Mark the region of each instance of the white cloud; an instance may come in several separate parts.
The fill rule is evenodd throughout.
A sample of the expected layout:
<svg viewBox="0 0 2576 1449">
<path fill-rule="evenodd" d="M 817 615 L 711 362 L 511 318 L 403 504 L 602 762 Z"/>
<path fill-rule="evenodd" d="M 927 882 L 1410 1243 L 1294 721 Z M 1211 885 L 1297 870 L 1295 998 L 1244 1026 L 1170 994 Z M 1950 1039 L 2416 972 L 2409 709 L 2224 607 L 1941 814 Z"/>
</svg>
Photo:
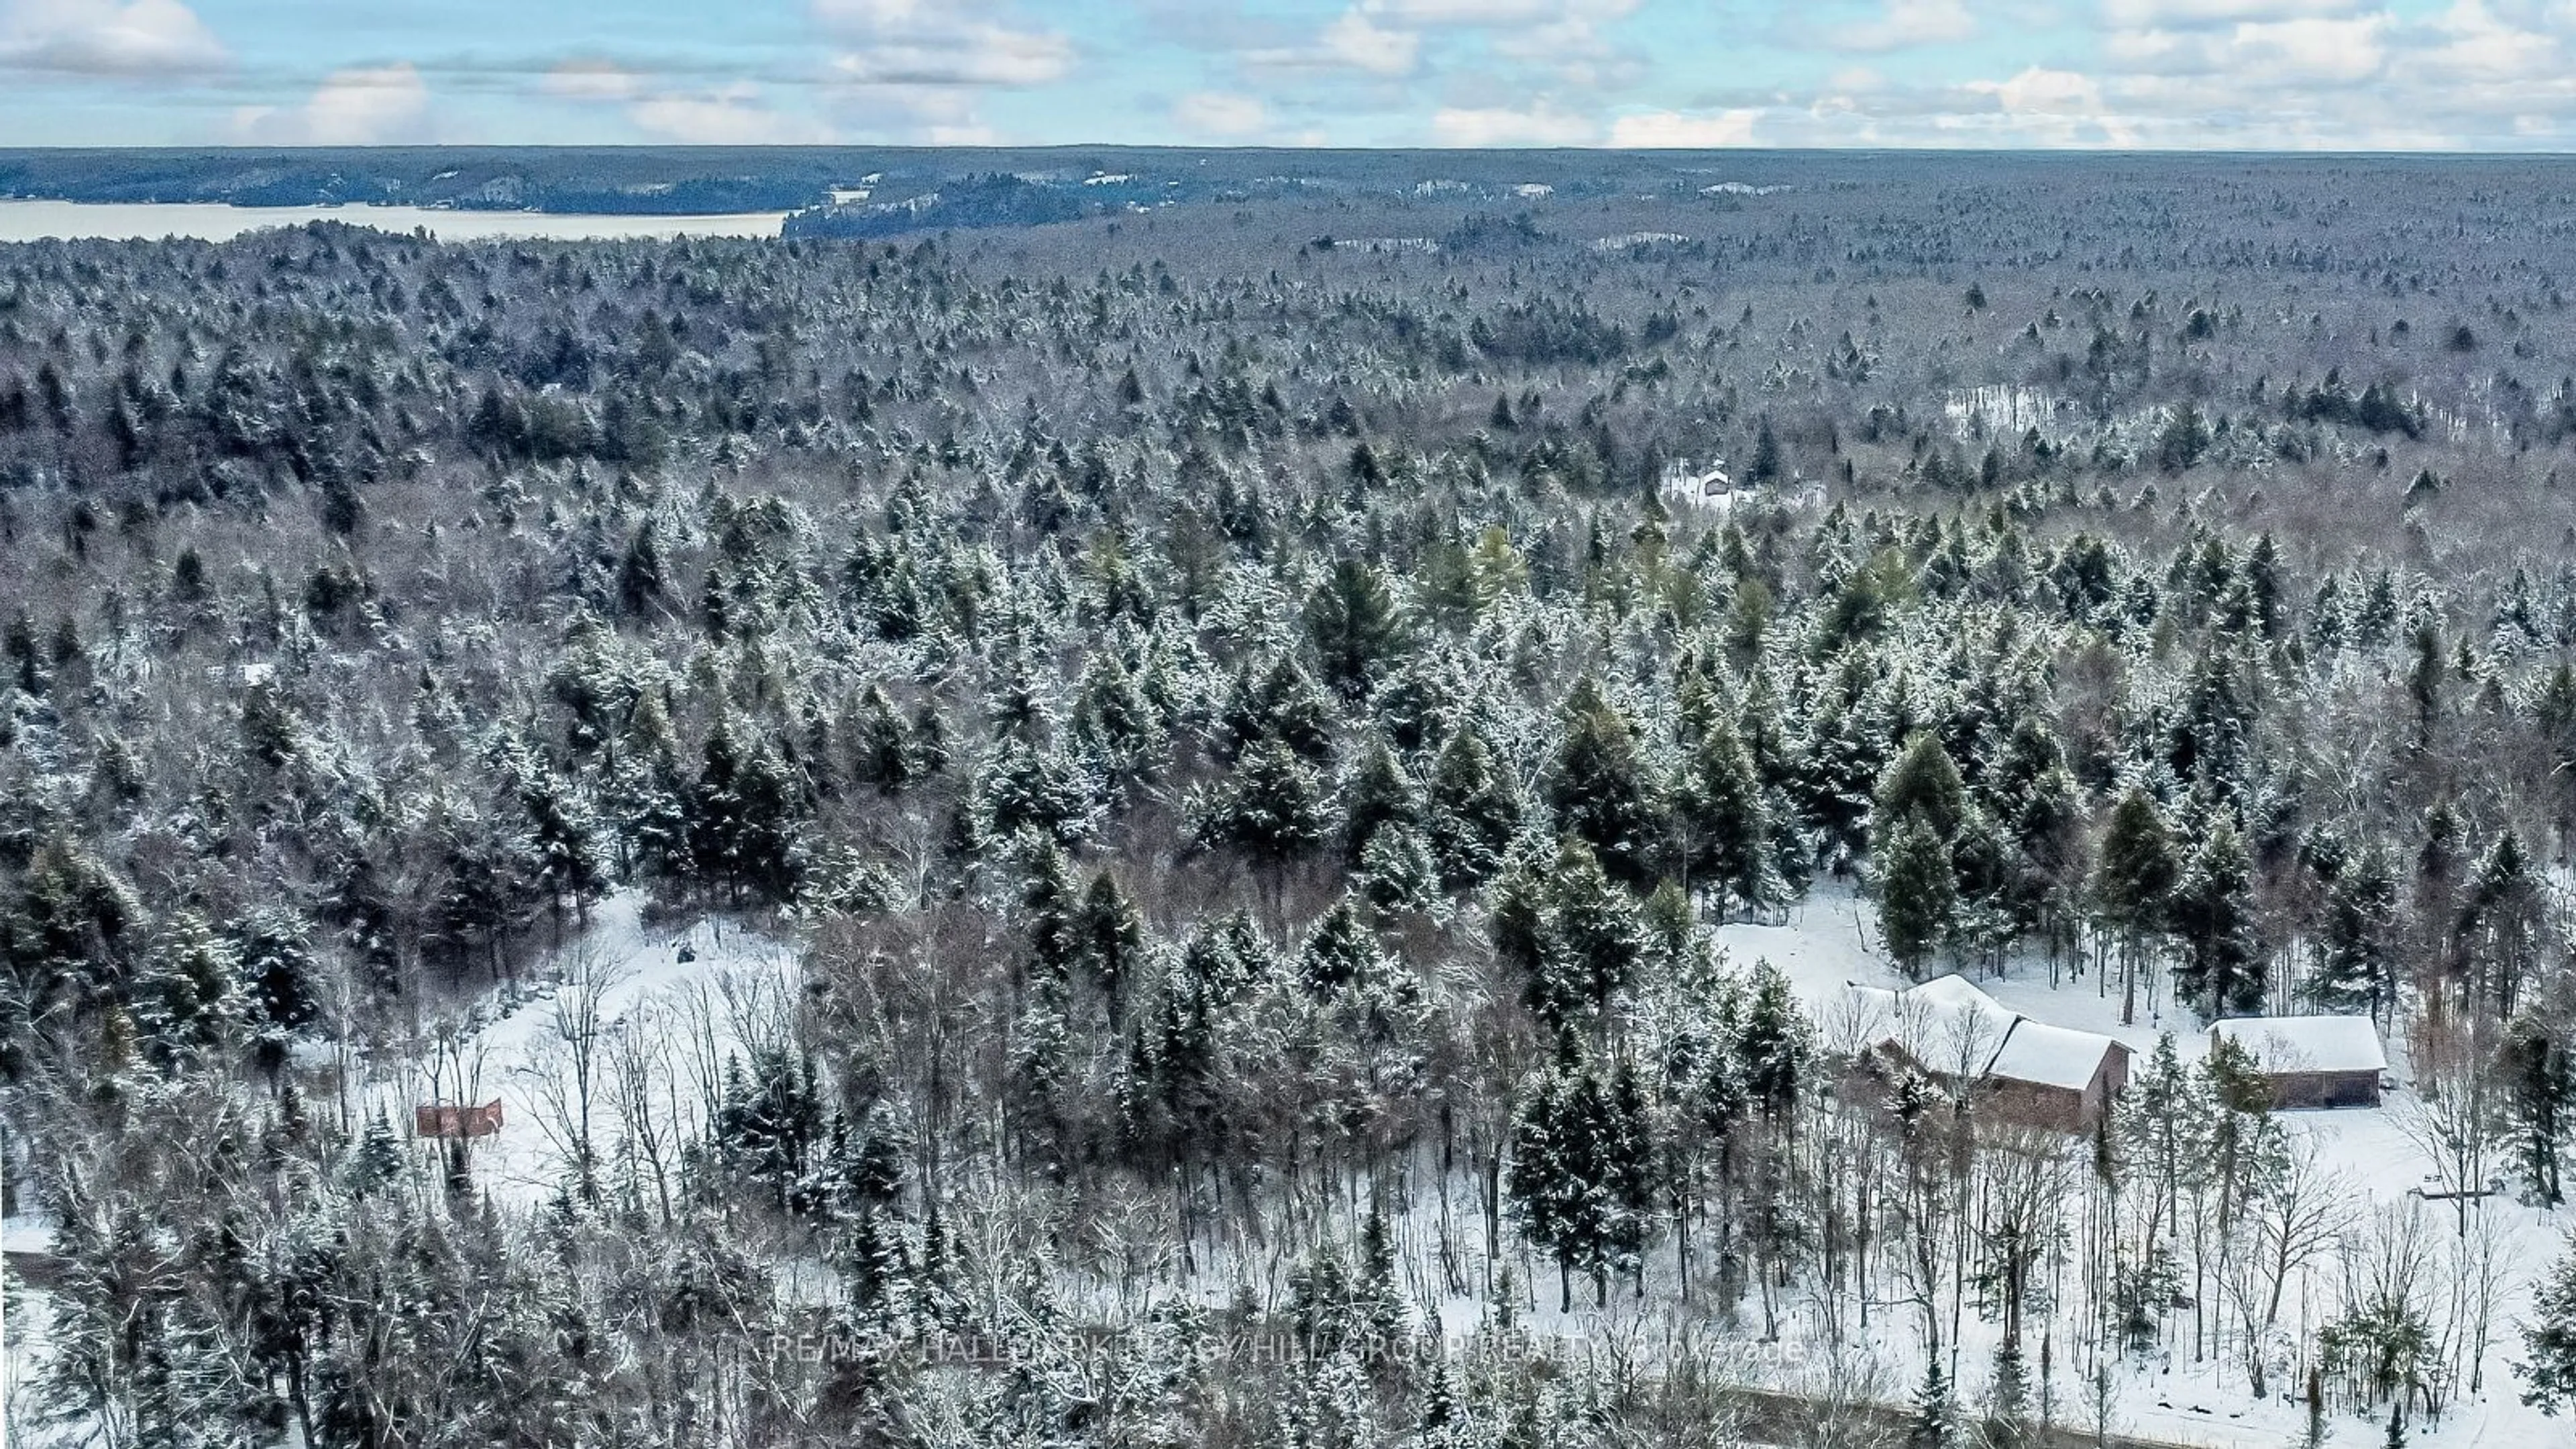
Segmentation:
<svg viewBox="0 0 2576 1449">
<path fill-rule="evenodd" d="M 546 75 L 540 87 L 547 94 L 578 102 L 622 105 L 628 121 L 642 132 L 673 143 L 721 145 L 821 144 L 837 139 L 828 126 L 811 119 L 782 113 L 770 105 L 759 85 L 740 80 L 718 88 L 695 91 L 675 88 L 603 60 L 578 60 L 560 65 Z"/>
<path fill-rule="evenodd" d="M 1074 42 L 1061 31 L 1027 26 L 1000 0 L 812 0 L 811 12 L 819 26 L 841 47 L 828 64 L 834 108 L 873 131 L 890 131 L 933 146 L 995 144 L 999 138 L 976 114 L 976 99 L 988 90 L 1041 88 L 1070 74 L 1080 58 Z"/>
<path fill-rule="evenodd" d="M 2242 21 L 2200 30 L 2173 30 L 2115 36 L 2104 52 L 2118 69 L 2103 78 L 2115 108 L 2151 127 L 2157 144 L 2290 149 L 2467 149 L 2575 141 L 2576 87 L 2564 38 L 2576 31 L 2576 7 L 2559 0 L 2452 0 L 2443 10 L 2411 17 L 2379 4 L 2345 14 Z"/>
<path fill-rule="evenodd" d="M 1174 123 L 1187 133 L 1222 139 L 1238 139 L 1259 134 L 1268 125 L 1268 111 L 1262 100 L 1252 95 L 1229 92 L 1199 91 L 1182 96 L 1172 104 L 1171 112 Z"/>
<path fill-rule="evenodd" d="M 43 70 L 85 75 L 138 77 L 171 75 L 220 68 L 229 62 L 224 47 L 184 2 L 167 0 L 0 0 L 0 69 Z"/>
<path fill-rule="evenodd" d="M 1878 16 L 1833 31 L 1828 39 L 1839 48 L 1853 51 L 1878 52 L 1957 42 L 1975 35 L 1978 24 L 1963 0 L 1886 0 Z"/>
<path fill-rule="evenodd" d="M 2147 29 L 2222 25 L 2350 15 L 2362 9 L 2361 0 L 2103 0 L 2100 17 L 2112 29 Z"/>
<path fill-rule="evenodd" d="M 1709 149 L 1754 145 L 1754 127 L 1760 113 L 1750 107 L 1711 113 L 1656 111 L 1619 116 L 1612 124 L 1608 144 L 1615 148 L 1649 149 L 1654 148 Z"/>
<path fill-rule="evenodd" d="M 2219 67 L 2220 53 L 2205 34 L 2161 29 L 2112 31 L 2103 37 L 2103 52 L 2120 69 L 2161 74 L 2207 73 Z"/>
<path fill-rule="evenodd" d="M 634 97 L 640 89 L 638 77 L 606 60 L 575 60 L 566 62 L 549 71 L 541 83 L 541 89 L 548 95 L 579 101 L 622 101 Z"/>
<path fill-rule="evenodd" d="M 2075 115 L 2099 112 L 2102 100 L 2099 84 L 2078 72 L 2031 67 L 2002 82 L 1972 82 L 1969 89 L 1994 96 L 2007 113 L 2022 114 Z"/>
<path fill-rule="evenodd" d="M 379 67 L 343 69 L 326 77 L 303 105 L 285 109 L 257 106 L 240 108 L 235 114 L 235 129 L 241 139 L 258 144 L 341 146 L 422 143 L 434 140 L 429 123 L 430 97 L 426 84 L 411 63 Z"/>
<path fill-rule="evenodd" d="M 1531 109 L 1443 107 L 1434 113 L 1430 129 L 1438 145 L 1472 148 L 1527 146 L 1578 146 L 1593 143 L 1600 130 L 1591 118 L 1561 110 L 1543 101 Z"/>
<path fill-rule="evenodd" d="M 2032 66 L 2002 81 L 1974 81 L 1965 88 L 1969 93 L 1991 98 L 1998 114 L 1989 118 L 1969 114 L 1948 119 L 1952 126 L 1977 126 L 1999 133 L 1998 139 L 2051 146 L 2074 147 L 2130 146 L 2138 141 L 2133 124 L 2109 114 L 2100 82 L 2080 72 Z"/>
<path fill-rule="evenodd" d="M 923 5 L 919 0 L 814 0 L 812 11 L 816 20 L 827 28 L 848 32 L 862 32 L 900 29 L 924 24 L 927 16 L 947 7 Z"/>
<path fill-rule="evenodd" d="M 2431 22 L 2435 43 L 2417 57 L 2426 72 L 2457 83 L 2493 85 L 2512 81 L 2564 77 L 2567 67 L 2560 38 L 2499 15 L 2481 0 L 2457 0 L 2449 9 Z M 2542 23 L 2554 18 L 2565 28 L 2576 29 L 2576 17 L 2534 17 Z"/>
<path fill-rule="evenodd" d="M 819 144 L 835 139 L 829 128 L 816 121 L 779 113 L 764 102 L 758 87 L 745 81 L 707 92 L 663 92 L 641 96 L 628 109 L 628 117 L 640 130 L 680 144 L 743 145 Z"/>
<path fill-rule="evenodd" d="M 1566 7 L 1551 0 L 1372 0 L 1371 8 L 1409 24 L 1489 27 L 1536 24 L 1554 18 Z"/>
<path fill-rule="evenodd" d="M 1430 64 L 1435 49 L 1461 37 L 1481 37 L 1491 56 L 1553 72 L 1564 81 L 1588 90 L 1615 83 L 1636 73 L 1640 66 L 1610 43 L 1603 29 L 1638 10 L 1645 0 L 1353 0 L 1320 30 L 1311 46 L 1270 46 L 1245 52 L 1242 58 L 1257 68 L 1347 70 L 1384 78 L 1410 75 Z"/>
<path fill-rule="evenodd" d="M 2230 39 L 2240 67 L 2254 75 L 2269 75 L 2275 83 L 2308 81 L 2344 85 L 2378 73 L 2386 57 L 2380 38 L 2390 22 L 2386 14 L 2379 14 L 2342 19 L 2309 18 L 2237 25 Z"/>
<path fill-rule="evenodd" d="M 1360 7 L 1346 11 L 1324 29 L 1321 39 L 1321 55 L 1329 62 L 1381 76 L 1402 76 L 1410 73 L 1417 63 L 1421 36 L 1410 30 L 1378 26 Z"/>
<path fill-rule="evenodd" d="M 1014 88 L 1038 86 L 1061 78 L 1073 67 L 1074 51 L 1070 40 L 1060 34 L 1017 30 L 981 21 L 930 37 L 859 44 L 834 58 L 833 67 L 845 79 L 868 85 L 917 85 Z"/>
<path fill-rule="evenodd" d="M 1478 22 L 1490 34 L 1495 51 L 1522 60 L 1564 66 L 1596 61 L 1615 54 L 1602 29 L 1639 9 L 1642 0 L 1552 0 L 1532 7 L 1526 16 Z"/>
<path fill-rule="evenodd" d="M 1071 40 L 1060 32 L 1011 24 L 1003 7 L 983 0 L 814 0 L 812 12 L 818 24 L 847 47 L 833 63 L 843 77 L 860 84 L 989 87 L 1038 86 L 1060 78 L 1070 70 L 1076 57 Z"/>
</svg>

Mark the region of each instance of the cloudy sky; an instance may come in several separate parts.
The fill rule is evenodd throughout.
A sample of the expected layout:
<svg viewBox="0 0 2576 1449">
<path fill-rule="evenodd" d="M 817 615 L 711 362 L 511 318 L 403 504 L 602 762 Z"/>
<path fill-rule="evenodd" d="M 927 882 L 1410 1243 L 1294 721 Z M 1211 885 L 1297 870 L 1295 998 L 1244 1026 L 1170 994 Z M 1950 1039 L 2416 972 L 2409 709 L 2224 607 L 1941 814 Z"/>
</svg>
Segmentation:
<svg viewBox="0 0 2576 1449">
<path fill-rule="evenodd" d="M 1885 146 L 2576 149 L 2576 0 L 1497 0 L 332 0 L 0 0 L 0 145 L 769 142 L 1096 142 L 1338 145 Z"/>
</svg>

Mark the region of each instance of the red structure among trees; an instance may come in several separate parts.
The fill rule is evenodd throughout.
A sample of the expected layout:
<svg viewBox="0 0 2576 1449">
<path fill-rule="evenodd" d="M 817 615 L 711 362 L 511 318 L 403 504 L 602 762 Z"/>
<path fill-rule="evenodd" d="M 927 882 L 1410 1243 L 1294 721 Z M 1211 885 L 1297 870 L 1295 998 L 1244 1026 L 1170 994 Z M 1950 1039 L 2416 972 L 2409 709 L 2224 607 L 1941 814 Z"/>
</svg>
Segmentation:
<svg viewBox="0 0 2576 1449">
<path fill-rule="evenodd" d="M 416 1108 L 415 1137 L 440 1139 L 479 1138 L 497 1133 L 503 1125 L 503 1108 L 500 1098 L 480 1106 L 423 1104 Z"/>
</svg>

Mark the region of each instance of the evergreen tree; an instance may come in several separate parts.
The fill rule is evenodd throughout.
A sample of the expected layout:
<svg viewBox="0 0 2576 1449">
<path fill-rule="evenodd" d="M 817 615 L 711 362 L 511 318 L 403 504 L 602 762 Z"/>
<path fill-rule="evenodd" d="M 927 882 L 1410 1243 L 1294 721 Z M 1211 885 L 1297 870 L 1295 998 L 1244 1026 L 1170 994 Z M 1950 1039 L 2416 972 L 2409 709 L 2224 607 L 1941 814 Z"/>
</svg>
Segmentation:
<svg viewBox="0 0 2576 1449">
<path fill-rule="evenodd" d="M 1150 776 L 1164 765 L 1168 751 L 1163 722 L 1139 680 L 1112 648 L 1095 651 L 1086 665 L 1071 720 L 1075 735 L 1112 780 L 1124 782 Z"/>
<path fill-rule="evenodd" d="M 311 1023 L 318 1013 L 321 998 L 309 924 L 287 906 L 271 905 L 257 908 L 230 930 L 230 945 L 239 963 L 240 978 L 249 994 L 250 1014 L 265 1036 L 281 1037 Z"/>
<path fill-rule="evenodd" d="M 402 1170 L 403 1156 L 401 1145 L 385 1115 L 380 1111 L 368 1119 L 343 1171 L 343 1180 L 354 1197 L 363 1200 L 396 1182 Z"/>
<path fill-rule="evenodd" d="M 1544 1021 L 1556 1008 L 1559 997 L 1550 959 L 1552 932 L 1546 890 L 1536 870 L 1524 865 L 1504 877 L 1494 889 L 1488 920 L 1489 939 L 1506 979 L 1518 983 L 1523 1004 Z"/>
<path fill-rule="evenodd" d="M 1028 879 L 1019 898 L 1028 923 L 1033 967 L 1040 978 L 1059 983 L 1070 981 L 1083 959 L 1088 943 L 1083 920 L 1085 906 L 1067 857 L 1054 841 L 1039 838 L 1031 844 Z"/>
<path fill-rule="evenodd" d="M 2115 809 L 2105 833 L 2095 877 L 2095 905 L 2105 925 L 2122 939 L 2123 1025 L 2134 1021 L 2136 976 L 2150 940 L 2164 932 L 2170 921 L 2171 898 L 2179 873 L 2171 837 L 2161 812 L 2142 790 L 2131 789 Z"/>
<path fill-rule="evenodd" d="M 885 793 L 898 792 L 914 781 L 918 773 L 909 731 L 881 686 L 872 682 L 860 700 L 855 727 L 851 730 L 854 778 Z"/>
<path fill-rule="evenodd" d="M 623 862 L 655 876 L 685 877 L 694 867 L 689 848 L 689 782 L 681 764 L 668 713 L 658 693 L 648 693 L 638 702 L 605 787 L 604 810 L 620 841 Z"/>
<path fill-rule="evenodd" d="M 1088 839 L 1100 828 L 1105 783 L 1069 753 L 1007 736 L 996 745 L 975 783 L 993 837 L 1008 839 L 1027 831 L 1070 846 Z"/>
<path fill-rule="evenodd" d="M 1127 993 L 1147 965 L 1149 954 L 1143 918 L 1110 874 L 1104 871 L 1095 875 L 1084 895 L 1078 915 L 1072 923 L 1077 955 L 1107 998 L 1113 1023 L 1123 1020 Z"/>
<path fill-rule="evenodd" d="M 1947 1376 L 1936 1357 L 1927 1367 L 1925 1378 L 1915 1397 L 1913 1413 L 1907 1432 L 1906 1449 L 1952 1449 L 1961 1442 L 1960 1427 Z"/>
<path fill-rule="evenodd" d="M 1385 910 L 1423 911 L 1432 908 L 1443 886 L 1428 836 L 1411 824 L 1395 824 L 1372 833 L 1358 865 L 1362 890 L 1373 904 Z"/>
<path fill-rule="evenodd" d="M 1983 1449 L 2016 1449 L 2032 1441 L 2030 1386 L 2021 1351 L 2015 1344 L 2005 1343 L 1997 1349 L 1981 1427 Z"/>
<path fill-rule="evenodd" d="M 1766 416 L 1761 421 L 1746 478 L 1749 484 L 1758 485 L 1775 482 L 1780 478 L 1782 466 L 1782 450 L 1770 419 Z"/>
<path fill-rule="evenodd" d="M 1653 860 L 1660 834 L 1654 788 L 1639 752 L 1633 728 L 1600 696 L 1597 686 L 1588 679 L 1578 686 L 1569 707 L 1565 733 L 1547 780 L 1548 801 L 1562 830 L 1586 842 L 1615 876 L 1635 887 L 1650 884 L 1654 877 Z"/>
<path fill-rule="evenodd" d="M 1772 830 L 1750 754 L 1729 720 L 1715 719 L 1694 754 L 1675 803 L 1685 872 L 1719 893 L 1720 902 L 1755 910 L 1774 904 L 1784 892 L 1772 862 Z"/>
<path fill-rule="evenodd" d="M 1512 1117 L 1507 1188 L 1515 1214 L 1528 1236 L 1555 1258 L 1559 1270 L 1560 1310 L 1571 1310 L 1571 1272 L 1591 1262 L 1599 1236 L 1597 1195 L 1582 1175 L 1587 1167 L 1577 1136 L 1576 1072 L 1561 1065 L 1544 1070 L 1521 1092 Z"/>
<path fill-rule="evenodd" d="M 2171 901 L 2171 924 L 2185 951 L 2175 977 L 2181 994 L 2208 1019 L 2260 1013 L 2266 990 L 2265 957 L 2253 933 L 2252 862 L 2233 823 L 2222 819 L 2202 835 L 2178 883 Z"/>
<path fill-rule="evenodd" d="M 737 898 L 747 888 L 781 901 L 793 893 L 799 826 L 806 807 L 784 764 L 739 725 L 721 720 L 704 745 L 703 765 L 689 799 L 688 844 L 691 860 L 723 881 Z"/>
<path fill-rule="evenodd" d="M 1874 795 L 1873 832 L 1887 830 L 1909 815 L 1919 816 L 1936 840 L 1946 845 L 1957 837 L 1968 811 L 1967 795 L 1956 764 L 1937 736 L 1927 732 L 1916 735 L 1899 758 L 1880 779 Z"/>
<path fill-rule="evenodd" d="M 1319 661 L 1323 678 L 1347 699 L 1362 699 L 1388 664 L 1398 643 L 1400 629 L 1392 597 L 1383 574 L 1362 560 L 1342 558 L 1308 600 L 1305 617 L 1307 633 Z"/>
<path fill-rule="evenodd" d="M 2392 986 L 2396 883 L 2384 852 L 2375 841 L 2343 864 L 2329 885 L 2319 937 L 2317 973 L 2305 984 L 2305 994 L 2320 1006 L 2337 1011 L 2364 1010 L 2375 1016 L 2394 1004 Z"/>
<path fill-rule="evenodd" d="M 1359 903 L 1346 895 L 1321 919 L 1310 936 L 1299 960 L 1299 975 L 1307 991 L 1318 1000 L 1329 1000 L 1380 974 L 1382 967 L 1378 944 Z"/>
<path fill-rule="evenodd" d="M 221 1042 L 240 1022 L 243 1007 L 238 962 L 231 947 L 195 911 L 181 910 L 162 920 L 133 985 L 133 1016 L 148 1053 L 167 1068 Z"/>
<path fill-rule="evenodd" d="M 1330 829 L 1322 784 L 1313 771 L 1285 742 L 1266 738 L 1245 751 L 1232 778 L 1204 808 L 1198 832 L 1202 844 L 1235 846 L 1265 864 L 1275 865 L 1310 855 L 1325 843 Z"/>
<path fill-rule="evenodd" d="M 668 589 L 665 570 L 654 523 L 648 519 L 638 527 L 619 562 L 617 588 L 617 607 L 622 617 L 642 616 L 649 608 L 665 599 Z"/>
<path fill-rule="evenodd" d="M 2576 1238 L 2537 1286 L 2530 1313 L 2522 1321 L 2521 1336 L 2526 1357 L 2517 1367 L 2527 1384 L 2521 1400 L 2554 1417 L 2560 1408 L 2576 1406 Z"/>
<path fill-rule="evenodd" d="M 1798 1096 L 1809 1078 L 1816 1051 L 1812 1027 L 1798 1003 L 1787 977 L 1767 961 L 1757 962 L 1741 1022 L 1736 1031 L 1734 1044 L 1738 1075 L 1751 1103 L 1775 1126 L 1791 1125 Z"/>
<path fill-rule="evenodd" d="M 2515 1009 L 2538 944 L 2542 895 L 2517 835 L 2508 829 L 2498 834 L 2474 867 L 2458 929 L 2465 980 L 2460 984 L 2471 1007 L 2510 1013 Z"/>
<path fill-rule="evenodd" d="M 2564 1201 L 2561 1164 L 2571 1111 L 2576 1111 L 2576 1051 L 2571 1051 L 2566 1035 L 2565 1014 L 2526 1010 L 2508 1026 L 2500 1063 L 2509 1090 L 2515 1141 L 2534 1196 L 2542 1205 L 2554 1207 Z"/>
<path fill-rule="evenodd" d="M 534 875 L 531 887 L 556 906 L 568 900 L 579 913 L 607 890 L 610 874 L 589 804 L 575 789 L 572 781 L 536 760 L 531 751 L 516 754 L 511 767 L 519 803 L 526 816 Z"/>
<path fill-rule="evenodd" d="M 1472 889 L 1490 879 L 1500 869 L 1509 844 L 1520 827 L 1522 810 L 1519 796 L 1511 780 L 1481 736 L 1471 727 L 1460 727 L 1445 742 L 1434 765 L 1425 804 L 1423 825 L 1444 889 L 1454 892 Z"/>
<path fill-rule="evenodd" d="M 1561 1308 L 1571 1308 L 1570 1275 L 1580 1271 L 1594 1278 L 1597 1299 L 1605 1302 L 1610 1272 L 1633 1264 L 1644 1243 L 1646 1206 L 1656 1199 L 1650 1135 L 1642 1092 L 1626 1067 L 1613 1067 L 1607 1080 L 1595 1065 L 1578 1059 L 1562 1061 L 1541 1073 L 1523 1093 L 1513 1116 L 1507 1186 L 1515 1213 L 1527 1233 L 1559 1263 Z"/>
<path fill-rule="evenodd" d="M 1644 946 L 1642 923 L 1634 900 L 1607 876 L 1587 844 L 1569 836 L 1562 844 L 1549 883 L 1550 904 L 1542 983 L 1531 1004 L 1543 1023 L 1562 1033 L 1604 1019 L 1615 995 L 1631 981 Z"/>
<path fill-rule="evenodd" d="M 1383 737 L 1372 736 L 1343 795 L 1343 842 L 1346 859 L 1358 863 L 1378 830 L 1391 825 L 1409 826 L 1418 822 L 1421 812 L 1415 787 Z"/>
<path fill-rule="evenodd" d="M 1892 834 L 1883 840 L 1876 865 L 1881 927 L 1888 954 L 1910 978 L 1919 979 L 1932 957 L 1952 940 L 1956 924 L 1957 888 L 1949 852 L 1923 813 L 1909 811 L 1897 817 Z"/>
<path fill-rule="evenodd" d="M 1228 756 L 1238 756 L 1258 741 L 1279 741 L 1306 762 L 1321 762 L 1331 755 L 1333 703 L 1291 653 L 1276 655 L 1257 680 L 1246 671 L 1235 676 L 1219 715 L 1219 744 Z"/>
</svg>

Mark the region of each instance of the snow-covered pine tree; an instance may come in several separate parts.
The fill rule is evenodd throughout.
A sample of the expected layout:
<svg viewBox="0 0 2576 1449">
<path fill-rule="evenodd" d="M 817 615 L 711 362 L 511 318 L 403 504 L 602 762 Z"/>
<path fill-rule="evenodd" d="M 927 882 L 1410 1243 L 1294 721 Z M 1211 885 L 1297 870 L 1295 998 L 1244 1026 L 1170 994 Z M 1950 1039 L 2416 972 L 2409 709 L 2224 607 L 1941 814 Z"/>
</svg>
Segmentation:
<svg viewBox="0 0 2576 1449">
<path fill-rule="evenodd" d="M 1954 941 L 1958 893 L 1949 848 L 1922 813 L 1910 811 L 1898 816 L 1880 841 L 1873 870 L 1883 942 L 1890 957 L 1909 978 L 1920 980 L 1933 958 Z"/>
<path fill-rule="evenodd" d="M 1510 776 L 1473 725 L 1461 725 L 1444 741 L 1431 772 L 1423 823 L 1444 889 L 1453 892 L 1475 889 L 1494 876 L 1522 822 L 1522 804 Z"/>
<path fill-rule="evenodd" d="M 2113 811 L 2102 841 L 2094 883 L 2094 906 L 2105 926 L 2119 941 L 2123 991 L 2122 1022 L 2127 1025 L 2135 1020 L 2136 981 L 2155 940 L 2169 928 L 2171 895 L 2180 873 L 2169 829 L 2160 810 L 2143 789 L 2131 788 Z"/>
<path fill-rule="evenodd" d="M 1684 874 L 1716 896 L 1722 914 L 1762 910 L 1780 902 L 1787 893 L 1772 860 L 1773 829 L 1751 757 L 1730 719 L 1713 718 L 1691 758 L 1674 803 Z"/>
<path fill-rule="evenodd" d="M 2179 879 L 2171 901 L 2172 925 L 2184 951 L 2175 973 L 2179 994 L 2209 1019 L 2260 1013 L 2267 993 L 2267 957 L 2254 933 L 2252 861 L 2233 822 L 2222 817 L 2201 832 Z"/>
<path fill-rule="evenodd" d="M 1547 800 L 1562 831 L 1587 843 L 1605 869 L 1633 887 L 1652 882 L 1663 835 L 1657 786 L 1640 751 L 1634 728 L 1601 694 L 1598 683 L 1588 677 L 1578 684 L 1566 707 L 1565 730 L 1546 779 Z"/>
<path fill-rule="evenodd" d="M 2516 1366 L 2527 1385 L 2521 1399 L 2553 1417 L 2561 1408 L 2576 1407 L 2576 1238 L 2572 1238 L 2536 1288 L 2531 1310 L 2520 1327 L 2525 1358 Z"/>
<path fill-rule="evenodd" d="M 1416 787 L 1385 738 L 1373 731 L 1359 752 L 1358 761 L 1342 791 L 1342 846 L 1346 861 L 1359 862 L 1378 830 L 1391 825 L 1408 826 L 1417 823 L 1423 811 Z"/>
</svg>

